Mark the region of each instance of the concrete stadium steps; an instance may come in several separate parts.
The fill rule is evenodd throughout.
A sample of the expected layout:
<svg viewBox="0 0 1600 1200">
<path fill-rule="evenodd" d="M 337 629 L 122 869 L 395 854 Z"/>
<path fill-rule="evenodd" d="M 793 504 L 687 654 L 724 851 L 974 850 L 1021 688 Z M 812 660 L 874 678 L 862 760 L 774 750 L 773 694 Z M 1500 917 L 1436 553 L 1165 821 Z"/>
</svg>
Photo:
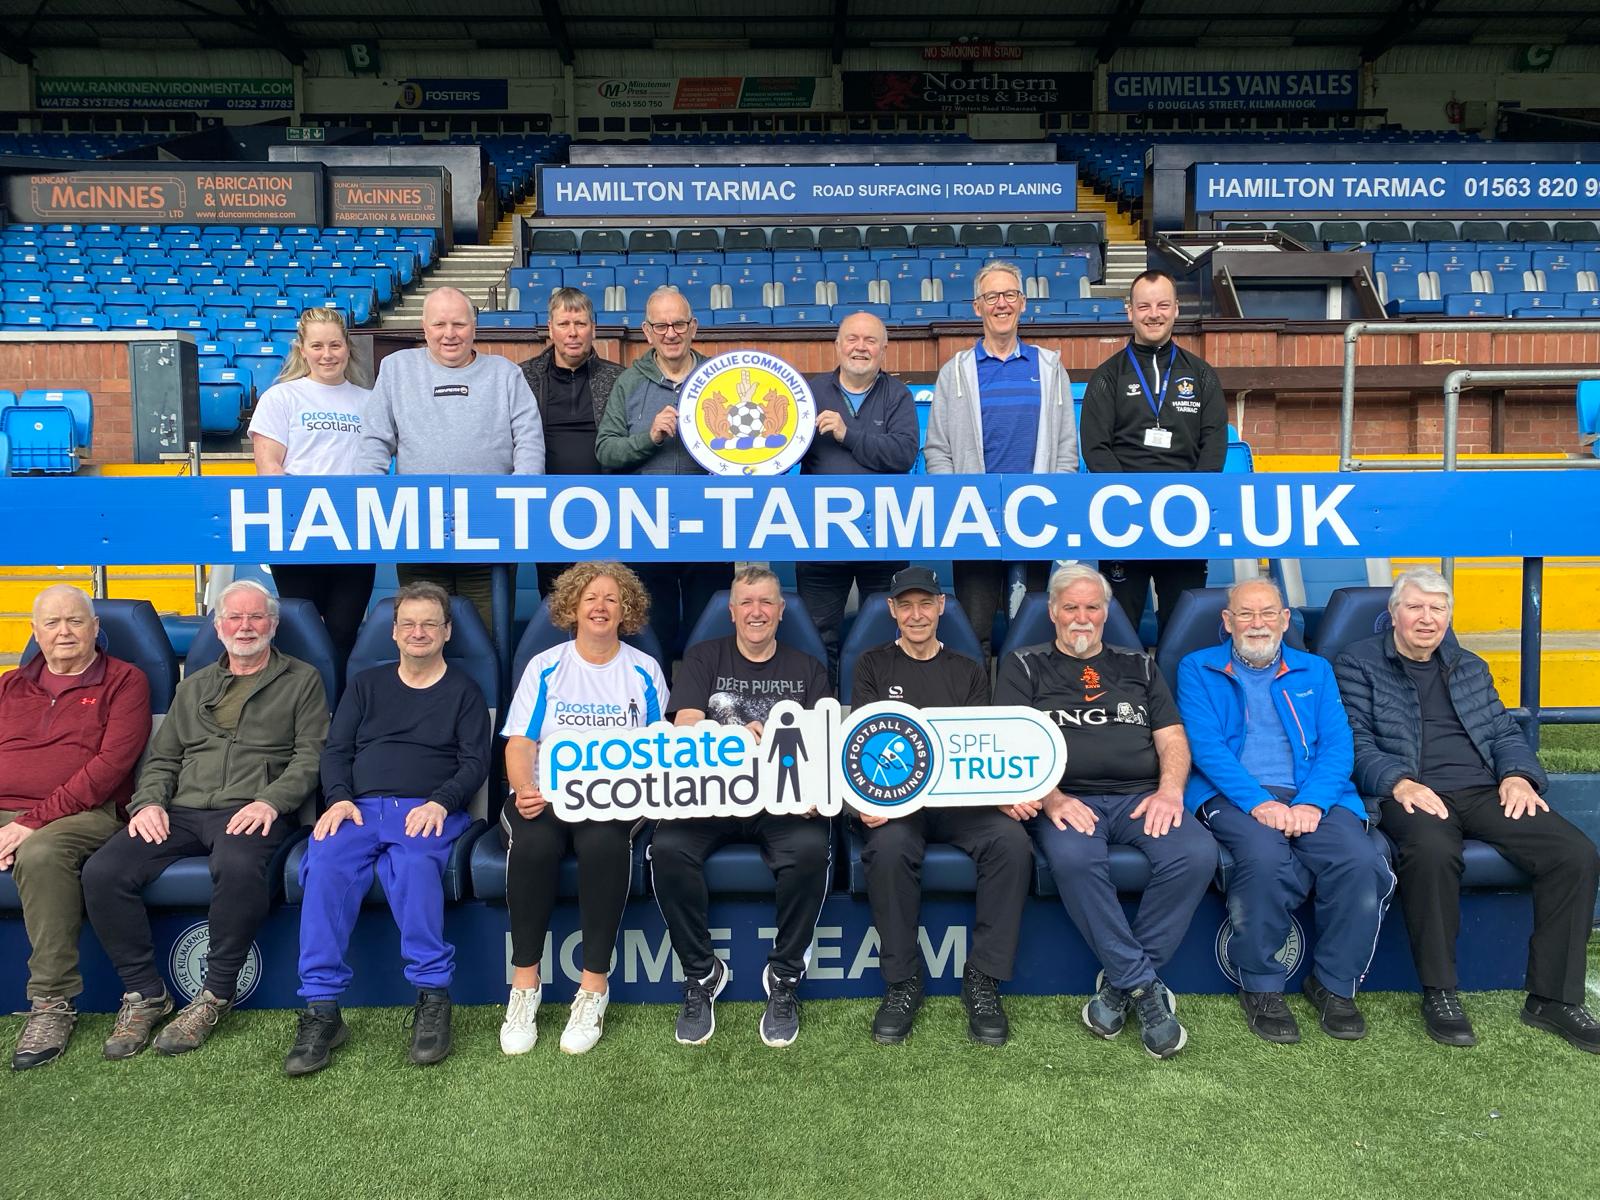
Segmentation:
<svg viewBox="0 0 1600 1200">
<path fill-rule="evenodd" d="M 381 327 L 420 328 L 423 305 L 428 294 L 438 288 L 448 286 L 458 288 L 480 307 L 486 305 L 489 289 L 501 285 L 514 258 L 511 245 L 459 245 L 435 265 L 411 292 L 406 293 L 395 307 L 382 312 Z"/>
<path fill-rule="evenodd" d="M 1108 244 L 1138 242 L 1142 250 L 1143 242 L 1136 224 L 1130 216 L 1120 211 L 1115 201 L 1090 184 L 1080 180 L 1077 193 L 1077 209 L 1081 212 L 1096 212 L 1104 216 Z"/>
<path fill-rule="evenodd" d="M 525 217 L 531 217 L 536 214 L 537 206 L 536 198 L 531 197 L 517 204 L 512 212 L 506 213 L 497 224 L 490 237 L 490 245 L 510 248 L 513 243 L 513 228 L 515 220 Z"/>
</svg>

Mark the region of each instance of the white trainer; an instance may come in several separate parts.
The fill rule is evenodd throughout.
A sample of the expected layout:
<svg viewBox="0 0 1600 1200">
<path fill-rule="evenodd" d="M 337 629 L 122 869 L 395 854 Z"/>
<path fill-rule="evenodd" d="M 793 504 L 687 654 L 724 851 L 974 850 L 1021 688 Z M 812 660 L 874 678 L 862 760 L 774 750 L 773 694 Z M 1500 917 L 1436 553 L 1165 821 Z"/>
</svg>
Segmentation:
<svg viewBox="0 0 1600 1200">
<path fill-rule="evenodd" d="M 500 1047 L 506 1055 L 520 1055 L 532 1051 L 537 1041 L 536 1016 L 541 1003 L 542 985 L 527 989 L 512 988 L 504 1020 L 500 1030 Z"/>
<path fill-rule="evenodd" d="M 595 992 L 579 989 L 571 1006 L 569 1020 L 560 1040 L 560 1047 L 563 1052 L 575 1055 L 584 1053 L 593 1048 L 600 1038 L 603 1030 L 604 1015 L 609 1003 L 609 992 Z"/>
</svg>

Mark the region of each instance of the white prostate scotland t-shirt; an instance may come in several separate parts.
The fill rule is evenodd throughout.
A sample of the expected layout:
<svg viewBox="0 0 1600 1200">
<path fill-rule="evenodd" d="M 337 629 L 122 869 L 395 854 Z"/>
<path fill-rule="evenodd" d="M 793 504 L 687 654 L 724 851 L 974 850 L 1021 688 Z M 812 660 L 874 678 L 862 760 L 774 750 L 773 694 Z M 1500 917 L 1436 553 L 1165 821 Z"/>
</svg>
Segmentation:
<svg viewBox="0 0 1600 1200">
<path fill-rule="evenodd" d="M 262 435 L 285 446 L 284 473 L 291 475 L 336 475 L 351 474 L 363 431 L 363 419 L 371 392 L 347 381 L 330 387 L 306 377 L 273 385 L 259 398 L 248 432 Z"/>
<path fill-rule="evenodd" d="M 661 720 L 668 707 L 669 692 L 659 665 L 649 655 L 623 642 L 613 660 L 603 665 L 588 664 L 577 652 L 575 642 L 569 641 L 536 655 L 526 667 L 507 713 L 501 735 L 526 737 L 538 742 L 548 735 L 588 728 L 636 728 Z"/>
</svg>

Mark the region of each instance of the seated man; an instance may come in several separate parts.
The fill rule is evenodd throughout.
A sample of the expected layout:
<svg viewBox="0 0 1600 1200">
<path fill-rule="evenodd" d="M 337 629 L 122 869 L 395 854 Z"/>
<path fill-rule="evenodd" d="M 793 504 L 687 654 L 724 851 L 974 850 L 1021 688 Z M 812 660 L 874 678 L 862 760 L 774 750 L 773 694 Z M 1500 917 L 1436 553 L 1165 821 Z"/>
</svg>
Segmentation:
<svg viewBox="0 0 1600 1200">
<path fill-rule="evenodd" d="M 1380 926 L 1395 880 L 1368 833 L 1367 811 L 1350 781 L 1354 747 L 1330 665 L 1324 658 L 1282 644 L 1291 617 L 1274 582 L 1260 578 L 1233 585 L 1223 619 L 1232 641 L 1191 653 L 1180 663 L 1177 696 L 1194 761 L 1184 800 L 1234 858 L 1226 895 L 1233 935 L 1228 947 L 1241 981 L 1240 999 L 1251 1031 L 1271 1043 L 1299 1042 L 1299 1025 L 1282 997 L 1287 975 L 1277 956 L 1289 935 L 1292 914 L 1315 888 L 1317 936 L 1313 967 L 1302 985 L 1326 1034 L 1350 1041 L 1365 1036 L 1366 1024 L 1353 999 L 1375 951 Z"/>
<path fill-rule="evenodd" d="M 79 871 L 86 859 L 122 826 L 116 811 L 131 795 L 133 771 L 150 735 L 149 684 L 142 670 L 97 650 L 98 623 L 89 597 L 70 585 L 56 585 L 42 590 L 33 602 L 32 633 L 41 653 L 30 662 L 0 678 L 0 870 L 12 870 L 31 947 L 27 992 L 31 1006 L 12 1058 L 13 1069 L 24 1070 L 52 1060 L 64 1052 L 78 1017 L 72 1002 L 84 987 L 77 953 L 84 906 Z"/>
<path fill-rule="evenodd" d="M 487 779 L 490 736 L 488 705 L 479 687 L 464 671 L 448 667 L 443 654 L 451 633 L 449 596 L 439 585 L 424 581 L 401 586 L 395 598 L 393 635 L 400 652 L 399 667 L 384 665 L 360 673 L 348 685 L 332 723 L 322 761 L 322 783 L 326 805 L 301 864 L 300 994 L 307 1002 L 284 1066 L 291 1077 L 321 1070 L 349 1035 L 337 1002 L 353 976 L 344 955 L 375 869 L 400 931 L 407 981 L 420 990 L 412 1021 L 411 1060 L 421 1066 L 441 1062 L 451 1051 L 451 985 L 454 949 L 445 939 L 442 876 L 452 845 L 470 823 L 466 805 Z"/>
<path fill-rule="evenodd" d="M 712 817 L 662 821 L 657 825 L 650 849 L 654 890 L 687 981 L 675 1035 L 679 1044 L 702 1045 L 715 1032 L 714 1001 L 728 981 L 727 967 L 715 953 L 708 925 L 709 896 L 704 876 L 705 861 L 718 847 L 731 842 L 755 842 L 776 879 L 777 934 L 762 979 L 769 1000 L 759 1026 L 762 1041 L 769 1046 L 788 1046 L 799 1031 L 798 987 L 828 886 L 831 857 L 831 821 L 814 817 L 763 813 L 748 818 Z M 830 696 L 825 665 L 813 657 L 776 642 L 785 605 L 776 575 L 763 567 L 748 567 L 735 575 L 729 601 L 735 634 L 689 647 L 680 666 L 671 692 L 678 726 L 706 720 L 748 727 L 759 736 L 772 705 L 784 699 L 809 707 Z"/>
<path fill-rule="evenodd" d="M 951 843 L 974 858 L 978 872 L 973 942 L 964 970 L 961 998 L 967 1013 L 969 1036 L 983 1044 L 1004 1045 L 1010 1029 L 995 982 L 1011 976 L 1033 861 L 1030 841 L 1023 823 L 1033 810 L 1012 806 L 922 809 L 893 819 L 865 812 L 858 814 L 865 829 L 862 856 L 874 921 L 881 941 L 880 968 L 887 990 L 872 1024 L 873 1040 L 888 1045 L 906 1040 L 924 996 L 918 935 L 922 864 L 928 840 Z M 900 632 L 897 640 L 862 654 L 855 665 L 852 698 L 856 707 L 891 698 L 918 708 L 988 707 L 988 673 L 976 662 L 943 646 L 936 635 L 946 602 L 936 573 L 923 567 L 908 567 L 892 576 L 887 603 Z"/>
<path fill-rule="evenodd" d="M 1548 783 L 1537 756 L 1498 698 L 1485 660 L 1446 639 L 1454 604 L 1449 583 L 1431 568 L 1412 568 L 1397 577 L 1388 603 L 1394 629 L 1356 643 L 1340 655 L 1334 668 L 1355 741 L 1355 785 L 1369 805 L 1381 808 L 1381 827 L 1394 844 L 1400 898 L 1423 995 L 1422 1014 L 1427 1034 L 1442 1045 L 1476 1045 L 1475 1032 L 1458 999 L 1455 946 L 1459 928 L 1463 838 L 1482 839 L 1533 878 L 1534 930 L 1530 941 L 1523 1023 L 1560 1035 L 1579 1049 L 1600 1054 L 1600 1024 L 1584 1006 L 1587 946 L 1600 876 L 1600 856 L 1586 835 L 1550 809 L 1541 795 Z"/>
<path fill-rule="evenodd" d="M 1037 813 L 1031 829 L 1049 863 L 1067 913 L 1104 968 L 1081 1017 L 1092 1032 L 1108 1040 L 1120 1034 L 1131 1006 L 1138 1017 L 1144 1049 L 1157 1058 L 1169 1058 L 1185 1046 L 1188 1034 L 1175 1017 L 1175 1000 L 1157 974 L 1179 945 L 1217 867 L 1216 843 L 1199 823 L 1183 821 L 1183 791 L 1191 764 L 1188 743 L 1168 687 L 1148 655 L 1103 645 L 1103 630 L 1112 594 L 1110 583 L 1092 568 L 1077 563 L 1057 570 L 1050 580 L 1048 609 L 1055 628 L 1054 642 L 1013 651 L 1000 665 L 993 703 L 1034 707 L 1054 718 L 1068 746 L 1067 766 L 1059 786 L 1040 803 L 1020 806 Z M 1150 861 L 1151 875 L 1133 922 L 1129 924 L 1109 872 L 1109 845 L 1133 845 Z"/>
<path fill-rule="evenodd" d="M 278 622 L 278 602 L 257 582 L 239 579 L 222 591 L 213 620 L 224 651 L 218 662 L 188 675 L 177 689 L 171 709 L 155 735 L 131 802 L 127 834 L 113 837 L 83 866 L 84 899 L 93 928 L 127 989 L 103 1053 L 110 1059 L 130 1058 L 148 1046 L 155 1026 L 174 1006 L 155 963 L 150 922 L 141 891 L 177 859 L 207 854 L 213 883 L 205 980 L 201 991 L 155 1039 L 157 1052 L 177 1055 L 200 1047 L 232 1006 L 238 976 L 271 898 L 266 866 L 285 835 L 284 821 L 313 796 L 328 723 L 327 698 L 319 672 L 271 646 Z"/>
</svg>

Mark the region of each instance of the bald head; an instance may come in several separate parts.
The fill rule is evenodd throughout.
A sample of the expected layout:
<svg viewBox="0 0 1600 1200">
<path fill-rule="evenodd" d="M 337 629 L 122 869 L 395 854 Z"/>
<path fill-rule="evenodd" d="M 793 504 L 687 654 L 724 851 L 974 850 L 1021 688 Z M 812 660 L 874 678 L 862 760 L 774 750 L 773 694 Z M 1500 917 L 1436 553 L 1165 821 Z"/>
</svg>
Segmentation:
<svg viewBox="0 0 1600 1200">
<path fill-rule="evenodd" d="M 440 365 L 453 368 L 467 365 L 474 359 L 475 315 L 472 303 L 464 293 L 454 287 L 440 287 L 428 295 L 423 306 L 423 329 L 430 356 Z"/>
<path fill-rule="evenodd" d="M 845 318 L 840 324 L 836 342 L 841 383 L 850 391 L 861 392 L 868 390 L 881 371 L 887 347 L 888 337 L 885 325 L 877 316 L 866 312 L 857 312 Z"/>
<path fill-rule="evenodd" d="M 35 597 L 32 610 L 32 632 L 47 666 L 53 673 L 66 675 L 79 674 L 95 660 L 98 626 L 91 600 L 84 592 L 73 586 L 62 584 L 46 588 Z"/>
</svg>

